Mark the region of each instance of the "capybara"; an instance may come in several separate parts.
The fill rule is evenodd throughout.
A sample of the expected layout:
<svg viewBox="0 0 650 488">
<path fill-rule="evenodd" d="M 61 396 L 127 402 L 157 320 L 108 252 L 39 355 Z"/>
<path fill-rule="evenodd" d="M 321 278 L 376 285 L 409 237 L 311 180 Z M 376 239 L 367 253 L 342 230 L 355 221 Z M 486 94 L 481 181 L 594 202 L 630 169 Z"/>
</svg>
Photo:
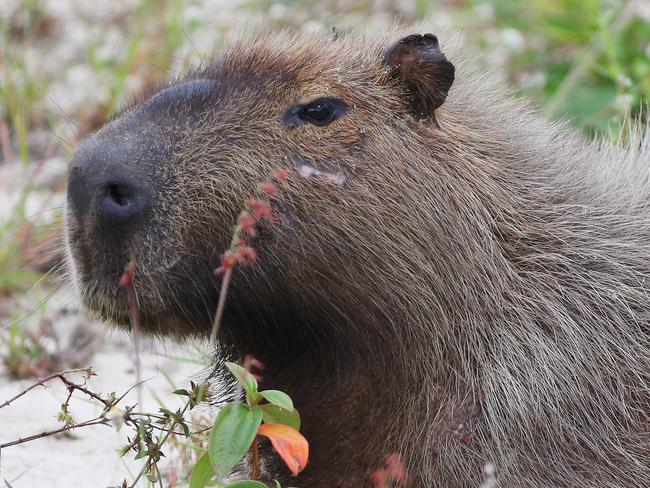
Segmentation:
<svg viewBox="0 0 650 488">
<path fill-rule="evenodd" d="M 301 414 L 312 456 L 306 469 L 294 479 L 275 454 L 263 457 L 266 476 L 299 487 L 372 487 L 372 473 L 383 466 L 386 455 L 398 454 L 412 487 L 476 487 L 484 478 L 484 465 L 494 466 L 496 482 L 505 487 L 650 487 L 650 147 L 647 129 L 635 129 L 626 147 L 589 141 L 562 124 L 549 122 L 431 34 L 405 36 L 394 32 L 374 35 L 349 34 L 338 39 L 282 32 L 241 37 L 211 62 L 136 103 L 81 144 L 71 166 L 66 214 L 67 242 L 75 280 L 86 308 L 123 327 L 129 324 L 127 295 L 116 286 L 126 263 L 137 254 L 135 281 L 142 326 L 149 333 L 182 337 L 209 334 L 222 279 L 214 274 L 247 198 L 278 168 L 288 169 L 287 182 L 271 202 L 275 218 L 260 225 L 254 245 L 258 258 L 253 266 L 233 271 L 219 339 L 219 356 L 239 360 L 249 353 L 265 364 L 263 387 L 288 391 Z"/>
</svg>

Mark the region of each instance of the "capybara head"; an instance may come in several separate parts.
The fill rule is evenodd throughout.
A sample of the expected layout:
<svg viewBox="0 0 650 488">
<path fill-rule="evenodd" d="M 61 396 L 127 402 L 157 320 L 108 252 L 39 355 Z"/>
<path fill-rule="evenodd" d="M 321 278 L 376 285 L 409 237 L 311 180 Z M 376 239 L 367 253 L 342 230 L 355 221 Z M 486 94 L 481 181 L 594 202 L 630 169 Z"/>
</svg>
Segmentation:
<svg viewBox="0 0 650 488">
<path fill-rule="evenodd" d="M 408 219 L 418 219 L 417 187 L 430 185 L 422 167 L 423 158 L 429 159 L 427 173 L 435 172 L 437 146 L 426 141 L 439 132 L 438 112 L 454 80 L 454 68 L 441 51 L 435 35 L 409 35 L 391 45 L 377 39 L 375 46 L 354 37 L 341 40 L 298 37 L 283 34 L 238 42 L 206 68 L 197 70 L 128 109 L 88 139 L 80 147 L 71 166 L 66 215 L 67 239 L 75 278 L 87 308 L 122 325 L 129 324 L 127 297 L 116 285 L 131 255 L 138 259 L 135 279 L 142 324 L 147 331 L 180 335 L 208 331 L 219 293 L 220 278 L 212 273 L 230 243 L 237 216 L 258 187 L 277 169 L 289 170 L 287 182 L 273 200 L 274 222 L 264 223 L 254 244 L 259 259 L 254 267 L 235 273 L 224 320 L 224 337 L 276 338 L 285 345 L 323 340 L 350 333 L 347 326 L 356 314 L 374 314 L 368 284 L 392 279 L 385 272 L 405 255 L 421 252 L 413 224 L 400 225 Z M 444 199 L 444 191 L 429 197 Z M 357 309 L 352 316 L 343 309 Z"/>
</svg>

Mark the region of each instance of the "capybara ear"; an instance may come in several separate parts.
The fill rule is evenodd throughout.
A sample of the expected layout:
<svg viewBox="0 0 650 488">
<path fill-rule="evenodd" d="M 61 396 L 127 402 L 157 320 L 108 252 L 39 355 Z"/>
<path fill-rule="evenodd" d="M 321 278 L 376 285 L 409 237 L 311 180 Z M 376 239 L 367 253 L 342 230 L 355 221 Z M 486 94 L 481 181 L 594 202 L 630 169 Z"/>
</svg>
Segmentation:
<svg viewBox="0 0 650 488">
<path fill-rule="evenodd" d="M 413 34 L 403 38 L 390 47 L 384 55 L 383 62 L 388 69 L 388 78 L 397 80 L 402 90 L 403 95 L 413 115 L 419 118 L 427 118 L 433 115 L 434 111 L 443 104 L 454 79 L 455 67 L 440 50 L 438 40 L 434 34 Z"/>
</svg>

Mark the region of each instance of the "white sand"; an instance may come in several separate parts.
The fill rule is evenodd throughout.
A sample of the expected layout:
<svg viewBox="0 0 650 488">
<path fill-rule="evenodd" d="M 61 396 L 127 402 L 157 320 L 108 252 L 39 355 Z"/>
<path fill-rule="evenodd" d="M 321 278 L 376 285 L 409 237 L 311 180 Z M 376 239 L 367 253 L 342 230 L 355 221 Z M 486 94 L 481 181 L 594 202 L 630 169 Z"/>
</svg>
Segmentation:
<svg viewBox="0 0 650 488">
<path fill-rule="evenodd" d="M 5 449 L 1 454 L 0 479 L 8 480 L 13 488 L 54 488 L 119 486 L 123 479 L 133 480 L 131 473 L 137 473 L 143 461 L 133 461 L 133 452 L 120 459 L 116 451 L 126 443 L 126 434 L 132 434 L 131 430 L 123 427 L 119 433 L 114 427 L 93 426 L 80 429 L 69 436 L 48 437 Z M 68 392 L 57 379 L 48 387 L 33 390 L 13 404 L 0 410 L 0 443 L 62 426 L 55 418 Z M 143 379 L 149 379 L 143 387 L 143 406 L 138 411 L 157 412 L 159 406 L 154 397 L 160 398 L 171 411 L 183 405 L 183 398 L 172 394 L 173 389 L 160 371 L 166 372 L 179 387 L 189 387 L 189 379 L 200 377 L 202 369 L 199 365 L 190 364 L 149 352 L 142 354 Z M 135 383 L 131 352 L 119 343 L 107 346 L 104 351 L 97 353 L 91 363 L 98 376 L 91 378 L 89 384 L 95 392 L 101 391 L 122 393 Z M 77 396 L 71 402 L 70 413 L 77 422 L 92 418 L 102 411 L 100 407 Z M 8 399 L 33 382 L 28 380 L 5 382 L 0 385 L 0 400 Z M 131 405 L 137 402 L 136 394 L 133 390 L 122 405 Z M 147 486 L 145 481 L 138 486 Z M 176 351 L 179 355 L 188 353 Z"/>
</svg>

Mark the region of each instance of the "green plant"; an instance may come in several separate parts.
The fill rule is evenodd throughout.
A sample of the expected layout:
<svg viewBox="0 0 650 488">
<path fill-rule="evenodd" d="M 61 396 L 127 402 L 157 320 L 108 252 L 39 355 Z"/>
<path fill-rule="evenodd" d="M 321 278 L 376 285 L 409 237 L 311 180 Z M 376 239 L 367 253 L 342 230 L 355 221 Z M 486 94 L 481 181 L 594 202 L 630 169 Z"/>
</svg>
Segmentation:
<svg viewBox="0 0 650 488">
<path fill-rule="evenodd" d="M 6 368 L 10 377 L 15 378 L 23 378 L 29 376 L 33 376 L 39 370 L 34 366 L 39 363 L 44 356 L 44 352 L 36 336 L 27 332 L 20 323 L 14 323 L 9 326 L 7 330 L 0 339 L 0 344 L 2 344 L 5 352 L 2 356 L 2 362 Z"/>
<path fill-rule="evenodd" d="M 613 134 L 615 138 L 626 135 L 625 119 L 648 117 L 642 109 L 650 96 L 650 67 L 649 56 L 650 23 L 638 10 L 638 3 L 613 0 L 557 0 L 523 3 L 512 0 L 496 0 L 489 3 L 474 1 L 468 4 L 469 9 L 456 12 L 455 18 L 471 39 L 471 44 L 480 45 L 485 53 L 504 51 L 504 68 L 509 79 L 527 95 L 537 99 L 550 117 L 565 117 L 574 125 L 592 135 Z M 487 20 L 474 13 L 488 5 L 492 11 Z"/>
<path fill-rule="evenodd" d="M 308 443 L 299 432 L 300 417 L 290 397 L 283 392 L 276 390 L 258 391 L 257 381 L 248 370 L 234 363 L 225 363 L 245 393 L 247 404 L 236 402 L 227 404 L 218 414 L 211 430 L 208 447 L 196 463 L 190 481 L 190 488 L 202 488 L 213 485 L 226 486 L 233 488 L 251 488 L 265 485 L 255 481 L 259 475 L 258 440 L 260 436 L 267 437 L 295 476 L 307 465 L 308 453 Z M 224 479 L 250 450 L 252 458 L 250 476 L 251 480 L 226 483 Z M 177 393 L 190 395 L 185 390 Z"/>
</svg>

